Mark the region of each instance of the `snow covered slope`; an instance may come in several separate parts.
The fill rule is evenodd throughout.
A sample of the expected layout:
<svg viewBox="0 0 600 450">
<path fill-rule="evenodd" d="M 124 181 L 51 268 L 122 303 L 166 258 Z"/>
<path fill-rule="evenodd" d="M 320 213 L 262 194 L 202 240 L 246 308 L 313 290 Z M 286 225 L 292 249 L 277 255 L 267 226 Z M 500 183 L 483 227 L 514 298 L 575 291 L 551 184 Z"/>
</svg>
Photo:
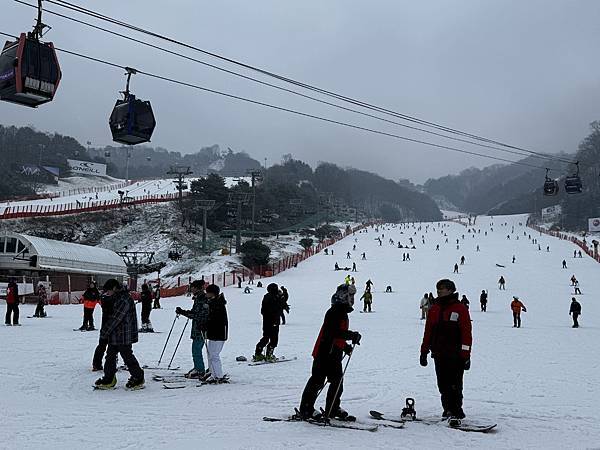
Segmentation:
<svg viewBox="0 0 600 450">
<path fill-rule="evenodd" d="M 2 448 L 27 449 L 52 448 L 185 448 L 231 448 L 392 448 L 396 449 L 477 448 L 486 449 L 531 448 L 549 449 L 596 448 L 600 442 L 600 401 L 598 347 L 600 339 L 600 311 L 598 282 L 600 265 L 590 258 L 572 259 L 573 244 L 533 233 L 518 222 L 525 223 L 525 216 L 506 217 L 478 218 L 477 225 L 481 232 L 472 237 L 464 226 L 449 222 L 444 229 L 450 242 L 446 244 L 438 226 L 427 233 L 399 229 L 379 230 L 386 235 L 382 247 L 374 239 L 379 233 L 357 234 L 357 250 L 352 253 L 352 236 L 334 245 L 335 256 L 317 255 L 270 280 L 289 288 L 291 309 L 287 325 L 281 327 L 278 355 L 297 356 L 297 361 L 254 367 L 235 362 L 236 355 L 250 356 L 261 334 L 260 303 L 264 289 L 246 295 L 236 288 L 225 289 L 230 321 L 230 337 L 222 353 L 224 370 L 231 375 L 232 384 L 166 391 L 146 371 L 147 389 L 135 392 L 122 390 L 129 374 L 119 372 L 119 389 L 105 393 L 90 389 L 98 375 L 90 372 L 91 356 L 99 334 L 70 331 L 81 324 L 81 306 L 48 306 L 49 319 L 25 319 L 35 307 L 22 305 L 23 327 L 0 327 L 0 402 L 0 440 Z M 363 333 L 362 345 L 356 349 L 346 375 L 342 405 L 362 421 L 368 421 L 368 411 L 373 408 L 398 417 L 407 395 L 415 398 L 417 414 L 425 416 L 441 414 L 433 366 L 419 367 L 419 347 L 423 329 L 418 306 L 422 293 L 433 291 L 435 282 L 444 276 L 455 280 L 460 292 L 470 297 L 474 339 L 471 370 L 465 374 L 465 411 L 469 417 L 497 421 L 498 432 L 484 435 L 413 423 L 400 430 L 381 428 L 375 433 L 321 428 L 299 423 L 265 423 L 261 417 L 289 415 L 297 404 L 310 372 L 312 348 L 335 286 L 342 281 L 345 273 L 332 271 L 335 260 L 343 267 L 348 249 L 357 263 L 359 293 L 369 277 L 374 283 L 374 314 L 351 313 L 350 327 Z M 163 309 L 152 312 L 151 320 L 160 334 L 144 334 L 133 348 L 141 363 L 156 364 L 178 306 L 191 307 L 189 297 L 163 299 Z M 572 330 L 568 312 L 572 289 L 568 281 L 573 273 L 580 280 L 582 309 L 581 328 Z M 528 308 L 521 329 L 513 329 L 509 305 L 512 295 L 518 295 Z M 186 370 L 191 367 L 189 326 L 173 363 Z M 386 243 L 390 237 L 405 244 L 412 236 L 418 249 L 410 250 L 411 262 L 401 262 L 404 250 Z M 477 297 L 481 289 L 489 289 L 488 313 L 479 312 Z M 166 355 L 169 360 L 185 319 L 178 319 Z M 458 276 L 451 273 L 461 255 L 467 259 Z M 496 283 L 501 274 L 507 279 L 506 291 L 498 291 Z M 542 251 L 527 238 L 527 233 L 540 242 Z M 391 294 L 382 293 L 388 284 L 395 289 Z M 566 259 L 569 269 L 561 269 L 561 260 Z M 426 245 L 421 244 L 421 234 L 425 234 Z M 359 260 L 364 250 L 368 260 Z"/>
</svg>

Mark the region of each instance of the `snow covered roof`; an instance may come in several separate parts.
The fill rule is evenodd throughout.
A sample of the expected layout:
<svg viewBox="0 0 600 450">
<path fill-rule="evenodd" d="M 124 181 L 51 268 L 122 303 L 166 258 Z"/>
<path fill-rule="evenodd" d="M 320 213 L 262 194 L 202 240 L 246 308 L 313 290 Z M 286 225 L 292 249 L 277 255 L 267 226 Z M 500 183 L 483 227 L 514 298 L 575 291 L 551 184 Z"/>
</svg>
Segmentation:
<svg viewBox="0 0 600 450">
<path fill-rule="evenodd" d="M 0 237 L 0 243 L 11 238 L 15 238 L 22 242 L 26 248 L 22 251 L 18 249 L 20 255 L 30 257 L 36 254 L 37 258 L 36 267 L 45 270 L 108 275 L 126 275 L 126 266 L 121 257 L 111 250 L 102 248 L 47 239 L 38 237 L 15 233 L 6 233 Z M 6 248 L 8 252 L 8 243 Z"/>
</svg>

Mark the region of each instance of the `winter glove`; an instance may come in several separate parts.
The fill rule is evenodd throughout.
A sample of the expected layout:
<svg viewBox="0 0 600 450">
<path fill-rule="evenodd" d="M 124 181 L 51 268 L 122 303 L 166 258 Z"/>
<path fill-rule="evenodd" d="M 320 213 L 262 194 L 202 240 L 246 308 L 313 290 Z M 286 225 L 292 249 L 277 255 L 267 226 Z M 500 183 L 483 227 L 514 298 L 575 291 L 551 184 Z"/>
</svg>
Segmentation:
<svg viewBox="0 0 600 450">
<path fill-rule="evenodd" d="M 420 358 L 420 365 L 424 367 L 428 366 L 427 353 L 421 353 Z"/>
<path fill-rule="evenodd" d="M 524 306 L 522 309 L 523 312 L 527 312 L 527 310 Z"/>
<path fill-rule="evenodd" d="M 344 347 L 343 351 L 347 356 L 351 355 L 353 351 L 353 347 L 351 345 L 347 344 Z"/>
<path fill-rule="evenodd" d="M 176 307 L 176 310 L 175 311 L 177 315 L 181 315 L 183 311 L 180 307 Z"/>
<path fill-rule="evenodd" d="M 470 369 L 471 363 L 470 358 L 464 361 L 464 370 L 467 371 Z"/>
<path fill-rule="evenodd" d="M 357 332 L 353 332 L 352 338 L 351 339 L 352 343 L 356 345 L 360 345 L 360 341 L 362 336 L 361 335 L 361 334 Z"/>
</svg>

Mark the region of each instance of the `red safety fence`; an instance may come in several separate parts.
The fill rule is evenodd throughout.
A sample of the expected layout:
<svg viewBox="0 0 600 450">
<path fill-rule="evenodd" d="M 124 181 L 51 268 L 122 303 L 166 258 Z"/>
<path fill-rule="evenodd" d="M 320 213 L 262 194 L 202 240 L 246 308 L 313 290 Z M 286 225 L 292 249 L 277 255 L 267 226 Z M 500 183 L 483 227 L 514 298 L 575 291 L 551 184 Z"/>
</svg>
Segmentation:
<svg viewBox="0 0 600 450">
<path fill-rule="evenodd" d="M 91 212 L 105 211 L 111 209 L 116 209 L 129 206 L 145 204 L 151 204 L 172 201 L 178 199 L 178 193 L 171 194 L 161 194 L 130 197 L 122 201 L 120 199 L 79 202 L 64 204 L 31 205 L 7 207 L 0 214 L 0 220 L 5 219 L 10 219 L 51 216 L 64 215 Z"/>
<path fill-rule="evenodd" d="M 273 262 L 267 265 L 256 267 L 249 269 L 245 267 L 235 271 L 225 272 L 216 274 L 204 275 L 201 278 L 212 284 L 216 284 L 223 287 L 231 286 L 239 283 L 273 276 L 291 268 L 296 267 L 298 263 L 320 252 L 325 248 L 346 237 L 373 224 L 367 223 L 356 227 L 342 233 L 339 237 L 325 240 L 310 248 L 298 253 L 289 255 Z M 169 287 L 161 288 L 161 297 L 168 297 L 184 295 L 189 292 L 189 284 L 182 285 L 179 277 L 176 287 Z"/>
<path fill-rule="evenodd" d="M 537 225 L 531 224 L 526 225 L 532 229 L 541 233 L 558 238 L 563 240 L 567 240 L 573 243 L 579 247 L 589 256 L 594 259 L 598 262 L 600 262 L 600 255 L 594 255 L 593 248 L 589 247 L 587 243 L 573 236 L 568 235 L 560 232 L 547 230 Z"/>
</svg>

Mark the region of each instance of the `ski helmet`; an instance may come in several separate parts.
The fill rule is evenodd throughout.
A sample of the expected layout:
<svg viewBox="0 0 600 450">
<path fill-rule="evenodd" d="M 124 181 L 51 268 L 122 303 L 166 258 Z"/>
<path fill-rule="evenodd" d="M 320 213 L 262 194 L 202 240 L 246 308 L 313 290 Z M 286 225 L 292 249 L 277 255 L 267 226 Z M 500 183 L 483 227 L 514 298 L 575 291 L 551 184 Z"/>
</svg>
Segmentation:
<svg viewBox="0 0 600 450">
<path fill-rule="evenodd" d="M 356 289 L 353 285 L 342 284 L 337 287 L 336 291 L 331 298 L 331 305 L 342 304 L 348 306 L 352 309 L 354 302 L 354 296 Z"/>
</svg>

